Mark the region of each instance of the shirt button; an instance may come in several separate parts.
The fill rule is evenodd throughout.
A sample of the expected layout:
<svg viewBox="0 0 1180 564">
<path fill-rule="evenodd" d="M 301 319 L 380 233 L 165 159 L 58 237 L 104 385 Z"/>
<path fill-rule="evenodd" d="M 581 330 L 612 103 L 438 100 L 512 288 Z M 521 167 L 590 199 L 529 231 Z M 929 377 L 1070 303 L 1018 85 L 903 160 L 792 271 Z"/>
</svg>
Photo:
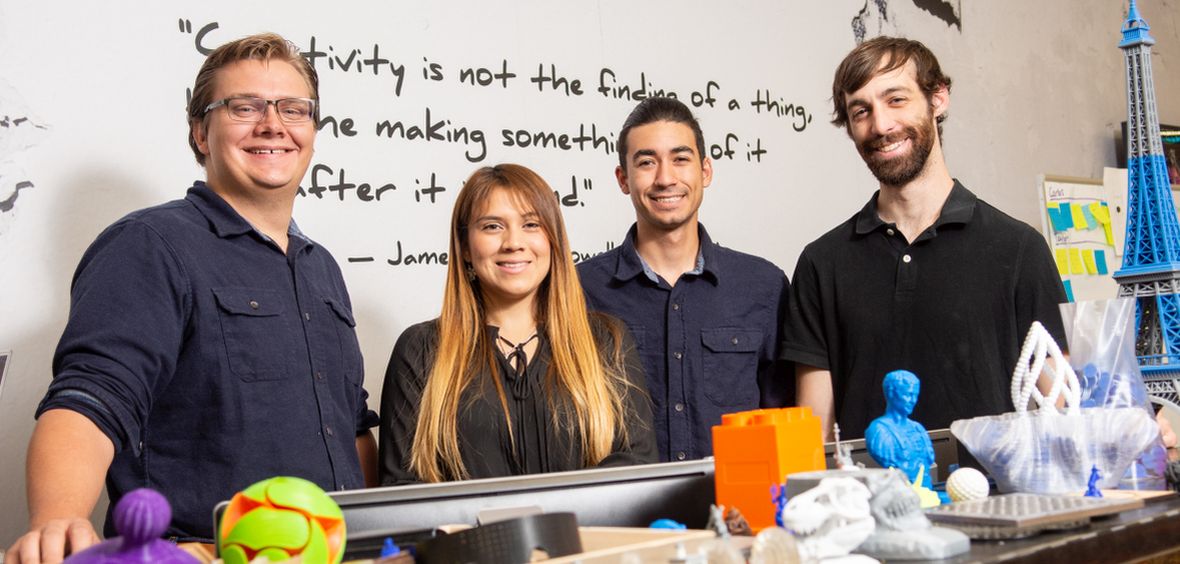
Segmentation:
<svg viewBox="0 0 1180 564">
<path fill-rule="evenodd" d="M 318 380 L 324 380 L 324 376 L 322 372 L 317 371 L 315 374 L 315 378 Z"/>
<path fill-rule="evenodd" d="M 310 313 L 305 312 L 304 315 L 304 317 L 306 321 L 310 321 Z"/>
<path fill-rule="evenodd" d="M 252 300 L 249 302 L 249 306 L 253 309 L 257 310 L 259 307 L 259 303 L 256 301 Z"/>
<path fill-rule="evenodd" d="M 673 307 L 673 310 L 679 310 L 680 308 L 680 304 L 676 303 L 674 303 L 672 307 Z"/>
<path fill-rule="evenodd" d="M 324 428 L 326 433 L 328 437 L 334 436 L 333 429 L 329 426 L 325 426 Z"/>
<path fill-rule="evenodd" d="M 889 236 L 893 236 L 895 233 L 895 231 L 891 228 L 890 228 L 886 231 Z"/>
<path fill-rule="evenodd" d="M 676 452 L 676 456 L 677 460 L 685 460 L 686 458 L 686 453 L 682 451 Z"/>
<path fill-rule="evenodd" d="M 682 355 L 683 356 L 681 352 L 676 352 L 675 351 L 674 356 L 677 360 L 682 359 Z"/>
<path fill-rule="evenodd" d="M 674 407 L 675 411 L 679 412 L 683 412 L 684 410 L 684 404 L 682 403 L 676 403 Z"/>
<path fill-rule="evenodd" d="M 732 338 L 731 342 L 733 345 L 737 345 L 739 343 L 739 339 L 737 337 L 733 337 L 735 338 Z"/>
<path fill-rule="evenodd" d="M 909 263 L 912 261 L 912 257 L 910 255 L 906 254 L 907 255 L 903 255 L 902 259 L 904 263 Z"/>
</svg>

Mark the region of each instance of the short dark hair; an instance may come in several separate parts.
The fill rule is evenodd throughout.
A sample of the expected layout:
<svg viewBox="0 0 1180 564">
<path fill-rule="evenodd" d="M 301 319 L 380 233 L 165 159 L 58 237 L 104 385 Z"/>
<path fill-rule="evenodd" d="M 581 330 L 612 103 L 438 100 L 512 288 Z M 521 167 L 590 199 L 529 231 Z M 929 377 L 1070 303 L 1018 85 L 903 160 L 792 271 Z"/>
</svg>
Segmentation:
<svg viewBox="0 0 1180 564">
<path fill-rule="evenodd" d="M 674 98 L 662 97 L 652 97 L 644 100 L 638 104 L 626 119 L 620 132 L 617 145 L 619 157 L 619 165 L 625 172 L 627 157 L 627 137 L 633 128 L 660 121 L 665 121 L 687 125 L 693 132 L 699 157 L 702 161 L 706 158 L 703 135 L 698 121 L 686 105 Z"/>
<path fill-rule="evenodd" d="M 876 76 L 902 67 L 908 62 L 913 61 L 916 69 L 916 81 L 929 100 L 933 94 L 942 88 L 951 89 L 951 78 L 943 73 L 935 55 L 921 42 L 904 38 L 881 36 L 866 41 L 852 50 L 839 65 L 835 73 L 832 88 L 833 114 L 832 125 L 848 128 L 848 115 L 846 105 L 846 95 L 861 88 Z M 939 135 L 941 139 L 941 125 L 948 115 L 944 113 L 937 118 Z"/>
<path fill-rule="evenodd" d="M 229 42 L 217 48 L 208 56 L 197 74 L 187 110 L 187 119 L 190 125 L 189 136 L 189 143 L 197 162 L 203 167 L 205 163 L 205 155 L 201 153 L 191 133 L 191 124 L 198 122 L 207 127 L 205 108 L 212 102 L 217 71 L 224 67 L 241 60 L 281 61 L 292 65 L 305 81 L 311 93 L 311 98 L 317 101 L 313 118 L 318 125 L 319 117 L 318 75 L 314 68 L 302 54 L 295 44 L 274 33 L 260 33 Z"/>
</svg>

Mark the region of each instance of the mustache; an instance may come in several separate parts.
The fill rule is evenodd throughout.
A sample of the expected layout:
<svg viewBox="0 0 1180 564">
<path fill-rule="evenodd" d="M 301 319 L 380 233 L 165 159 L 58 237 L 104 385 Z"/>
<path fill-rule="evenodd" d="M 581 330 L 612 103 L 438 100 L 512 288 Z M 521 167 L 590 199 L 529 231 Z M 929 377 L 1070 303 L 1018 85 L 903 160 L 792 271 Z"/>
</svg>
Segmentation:
<svg viewBox="0 0 1180 564">
<path fill-rule="evenodd" d="M 863 141 L 860 145 L 863 150 L 874 150 L 903 140 L 909 138 L 917 138 L 917 132 L 915 128 L 911 127 L 907 127 L 900 131 L 894 132 L 887 135 L 881 135 L 874 138 Z"/>
</svg>

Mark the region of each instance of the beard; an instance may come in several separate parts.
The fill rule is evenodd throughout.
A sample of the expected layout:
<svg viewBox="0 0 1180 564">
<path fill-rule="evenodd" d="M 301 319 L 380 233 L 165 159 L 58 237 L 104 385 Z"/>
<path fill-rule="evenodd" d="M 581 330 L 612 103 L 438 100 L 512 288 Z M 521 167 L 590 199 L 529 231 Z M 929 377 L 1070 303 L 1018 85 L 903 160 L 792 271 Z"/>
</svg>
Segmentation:
<svg viewBox="0 0 1180 564">
<path fill-rule="evenodd" d="M 873 175 L 885 186 L 903 186 L 918 176 L 924 168 L 934 143 L 934 120 L 931 112 L 929 118 L 916 126 L 910 125 L 905 126 L 902 131 L 886 136 L 880 136 L 857 144 L 857 149 Z M 873 150 L 908 138 L 912 141 L 910 152 L 904 156 L 892 158 L 883 158 Z"/>
</svg>

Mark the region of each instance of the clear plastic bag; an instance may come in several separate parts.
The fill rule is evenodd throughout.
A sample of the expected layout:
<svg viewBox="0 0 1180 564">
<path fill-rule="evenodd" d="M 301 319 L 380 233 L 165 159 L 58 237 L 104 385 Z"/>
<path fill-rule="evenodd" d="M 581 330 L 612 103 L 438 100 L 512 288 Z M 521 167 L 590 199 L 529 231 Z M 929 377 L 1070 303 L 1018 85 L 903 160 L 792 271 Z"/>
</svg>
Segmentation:
<svg viewBox="0 0 1180 564">
<path fill-rule="evenodd" d="M 1109 408 L 1138 407 L 1154 419 L 1154 410 L 1148 397 L 1135 352 L 1137 329 L 1135 325 L 1136 302 L 1133 297 L 1062 304 L 1061 309 L 1070 351 L 1070 363 L 1079 376 L 1081 387 L 1080 404 L 1082 408 L 1104 407 Z M 1167 454 L 1161 439 L 1157 436 L 1136 459 L 1119 486 L 1140 489 L 1166 489 L 1165 471 L 1167 463 Z"/>
<path fill-rule="evenodd" d="M 1100 487 L 1114 488 L 1139 454 L 1158 438 L 1159 430 L 1153 418 L 1141 407 L 1081 407 L 1082 390 L 1078 378 L 1047 331 L 1038 323 L 1034 323 L 1025 342 L 1012 380 L 1012 396 L 1016 412 L 956 421 L 951 424 L 951 431 L 995 479 L 1000 492 L 1065 493 L 1085 490 L 1092 466 L 1097 467 L 1101 475 Z M 1049 393 L 1044 395 L 1035 387 L 1040 374 L 1051 376 L 1053 384 Z M 1065 398 L 1066 411 L 1062 413 L 1054 407 L 1059 396 Z M 1030 399 L 1038 408 L 1029 411 Z"/>
</svg>

